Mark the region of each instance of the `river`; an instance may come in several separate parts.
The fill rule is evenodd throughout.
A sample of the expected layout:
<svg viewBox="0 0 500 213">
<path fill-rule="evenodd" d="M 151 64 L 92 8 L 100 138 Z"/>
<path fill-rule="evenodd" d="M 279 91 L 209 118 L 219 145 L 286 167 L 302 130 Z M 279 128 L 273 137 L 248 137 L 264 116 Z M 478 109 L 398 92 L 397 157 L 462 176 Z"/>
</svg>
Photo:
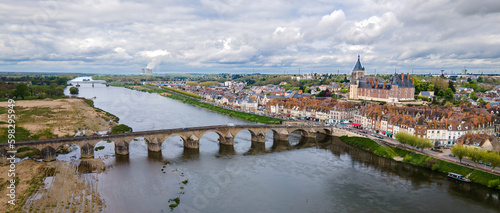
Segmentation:
<svg viewBox="0 0 500 213">
<path fill-rule="evenodd" d="M 499 192 L 477 184 L 458 183 L 449 179 L 443 174 L 382 158 L 344 144 L 338 138 L 326 137 L 315 140 L 301 139 L 299 134 L 291 134 L 289 144 L 273 144 L 271 131 L 266 134 L 266 145 L 252 144 L 248 130 L 236 134 L 233 147 L 219 146 L 217 133 L 207 133 L 201 138 L 199 151 L 184 149 L 179 137 L 169 137 L 163 144 L 161 153 L 148 153 L 146 143 L 140 138 L 131 142 L 129 156 L 114 157 L 113 143 L 101 142 L 96 146 L 106 146 L 103 150 L 96 151 L 94 156 L 104 158 L 107 167 L 105 172 L 98 174 L 98 190 L 105 203 L 104 212 L 169 212 L 170 199 L 179 197 L 180 203 L 172 212 L 447 212 L 498 212 L 500 208 Z M 240 124 L 251 123 L 182 103 L 161 96 L 117 87 L 109 87 L 96 83 L 93 88 L 90 84 L 81 84 L 79 97 L 94 98 L 95 106 L 118 116 L 121 123 L 131 126 L 136 131 L 211 125 Z M 65 92 L 69 94 L 68 87 Z"/>
</svg>

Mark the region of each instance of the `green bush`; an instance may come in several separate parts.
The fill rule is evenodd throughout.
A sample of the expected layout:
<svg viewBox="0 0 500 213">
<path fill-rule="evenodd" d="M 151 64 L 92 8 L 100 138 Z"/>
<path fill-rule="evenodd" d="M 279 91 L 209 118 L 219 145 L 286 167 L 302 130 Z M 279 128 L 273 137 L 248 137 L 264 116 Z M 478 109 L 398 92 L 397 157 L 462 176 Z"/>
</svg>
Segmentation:
<svg viewBox="0 0 500 213">
<path fill-rule="evenodd" d="M 69 89 L 71 95 L 72 94 L 78 94 L 79 93 L 79 89 L 76 87 L 72 87 Z"/>
<path fill-rule="evenodd" d="M 431 168 L 433 171 L 437 171 L 439 169 L 440 165 L 438 164 L 433 164 Z"/>
<path fill-rule="evenodd" d="M 124 124 L 119 124 L 121 125 L 118 125 L 112 128 L 111 133 L 125 133 L 134 131 L 132 129 L 132 128 Z"/>
<path fill-rule="evenodd" d="M 102 150 L 106 147 L 102 146 L 98 146 L 97 148 L 96 146 L 94 150 L 97 151 Z"/>
<path fill-rule="evenodd" d="M 494 180 L 490 180 L 487 185 L 489 188 L 493 188 L 500 189 L 500 179 L 496 179 Z"/>
<path fill-rule="evenodd" d="M 406 155 L 403 160 L 403 162 L 411 162 L 412 160 L 412 159 L 411 155 Z"/>
</svg>

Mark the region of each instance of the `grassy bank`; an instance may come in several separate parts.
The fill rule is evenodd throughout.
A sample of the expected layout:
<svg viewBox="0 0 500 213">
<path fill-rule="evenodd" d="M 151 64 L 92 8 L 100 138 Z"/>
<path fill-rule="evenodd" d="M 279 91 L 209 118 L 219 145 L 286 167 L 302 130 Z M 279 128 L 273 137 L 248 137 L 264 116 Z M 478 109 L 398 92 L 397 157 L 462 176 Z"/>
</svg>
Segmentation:
<svg viewBox="0 0 500 213">
<path fill-rule="evenodd" d="M 344 142 L 350 145 L 373 153 L 377 155 L 392 159 L 395 157 L 402 157 L 404 162 L 414 165 L 427 168 L 447 174 L 449 172 L 460 173 L 458 174 L 466 175 L 470 174 L 469 178 L 474 182 L 493 188 L 500 189 L 500 187 L 494 183 L 500 182 L 500 176 L 479 170 L 477 170 L 461 165 L 438 159 L 425 155 L 420 154 L 407 150 L 396 147 L 382 146 L 370 139 L 361 137 L 351 137 L 343 136 L 339 138 Z"/>
<path fill-rule="evenodd" d="M 214 111 L 219 113 L 246 120 L 256 122 L 267 124 L 280 124 L 282 120 L 280 119 L 263 116 L 254 114 L 237 111 L 232 110 L 220 107 L 210 104 L 206 103 L 190 98 L 185 97 L 175 93 L 169 90 L 165 90 L 157 88 L 151 86 L 139 85 L 123 85 L 124 87 L 135 90 L 152 93 L 158 93 L 170 98 L 181 101 L 181 102 L 189 104 Z"/>
<path fill-rule="evenodd" d="M 199 99 L 203 98 L 199 95 L 198 95 L 191 93 L 180 90 L 175 89 L 163 86 L 161 88 L 174 92 L 184 95 L 186 95 L 186 96 L 198 99 Z"/>
<path fill-rule="evenodd" d="M 109 121 L 109 120 L 113 120 L 113 121 L 118 123 L 119 119 L 118 117 L 108 112 L 94 106 L 94 104 L 93 100 L 89 99 L 81 98 L 79 99 L 84 99 L 84 102 L 90 106 L 90 107 L 94 108 L 97 112 L 101 112 L 105 113 L 106 116 L 102 116 L 103 119 Z"/>
<path fill-rule="evenodd" d="M 357 148 L 365 150 L 373 153 L 376 155 L 391 159 L 394 159 L 392 158 L 399 155 L 395 152 L 395 151 L 388 147 L 385 147 L 381 146 L 374 141 L 368 138 L 358 137 L 351 137 L 343 136 L 339 138 L 346 143 Z"/>
</svg>

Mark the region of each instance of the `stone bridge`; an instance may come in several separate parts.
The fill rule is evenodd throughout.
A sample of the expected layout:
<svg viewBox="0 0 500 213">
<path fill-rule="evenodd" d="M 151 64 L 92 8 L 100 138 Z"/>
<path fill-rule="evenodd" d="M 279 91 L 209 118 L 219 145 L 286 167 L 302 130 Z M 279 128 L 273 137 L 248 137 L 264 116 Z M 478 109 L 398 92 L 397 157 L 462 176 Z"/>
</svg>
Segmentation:
<svg viewBox="0 0 500 213">
<path fill-rule="evenodd" d="M 251 142 L 264 143 L 266 132 L 272 131 L 274 141 L 288 141 L 289 134 L 295 131 L 299 131 L 303 137 L 310 138 L 316 138 L 317 133 L 328 135 L 334 135 L 339 136 L 347 134 L 345 131 L 329 126 L 295 125 L 220 125 L 216 126 L 210 126 L 170 129 L 112 134 L 102 136 L 98 135 L 78 137 L 48 139 L 16 142 L 15 147 L 17 149 L 24 147 L 28 147 L 35 148 L 41 151 L 43 161 L 53 161 L 56 157 L 56 151 L 60 146 L 75 144 L 79 146 L 81 150 L 81 158 L 94 158 L 94 148 L 97 143 L 101 141 L 113 141 L 115 144 L 115 151 L 117 155 L 129 155 L 129 143 L 137 138 L 144 138 L 147 144 L 148 150 L 152 152 L 160 152 L 162 148 L 162 143 L 168 138 L 172 136 L 177 136 L 181 137 L 185 148 L 194 149 L 199 149 L 199 142 L 203 135 L 209 132 L 214 132 L 218 134 L 220 144 L 232 146 L 235 137 L 237 133 L 243 130 L 248 130 L 251 135 Z M 6 163 L 7 158 L 12 154 L 7 152 L 9 151 L 8 143 L 0 143 L 0 163 Z"/>
</svg>

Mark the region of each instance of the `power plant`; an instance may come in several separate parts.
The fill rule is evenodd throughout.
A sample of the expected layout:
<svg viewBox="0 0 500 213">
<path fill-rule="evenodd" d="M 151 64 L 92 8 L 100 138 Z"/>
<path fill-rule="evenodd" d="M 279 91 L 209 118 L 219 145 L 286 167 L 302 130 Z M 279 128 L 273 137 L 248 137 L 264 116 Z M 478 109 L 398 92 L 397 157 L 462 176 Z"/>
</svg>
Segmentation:
<svg viewBox="0 0 500 213">
<path fill-rule="evenodd" d="M 142 70 L 141 68 L 141 74 L 152 74 L 152 69 L 147 68 L 143 68 Z"/>
</svg>

